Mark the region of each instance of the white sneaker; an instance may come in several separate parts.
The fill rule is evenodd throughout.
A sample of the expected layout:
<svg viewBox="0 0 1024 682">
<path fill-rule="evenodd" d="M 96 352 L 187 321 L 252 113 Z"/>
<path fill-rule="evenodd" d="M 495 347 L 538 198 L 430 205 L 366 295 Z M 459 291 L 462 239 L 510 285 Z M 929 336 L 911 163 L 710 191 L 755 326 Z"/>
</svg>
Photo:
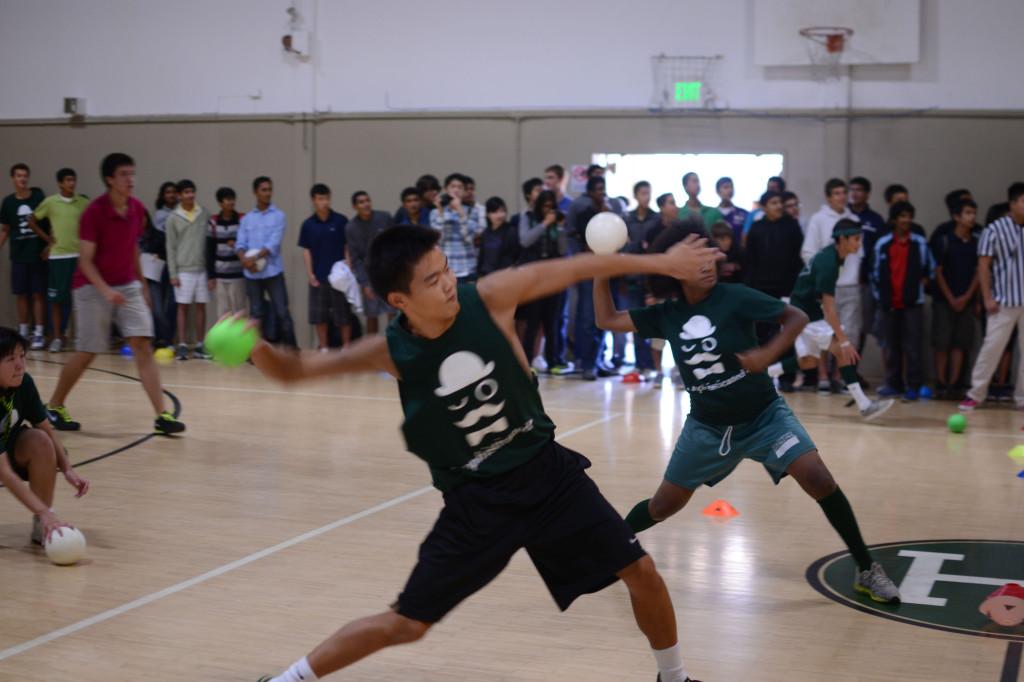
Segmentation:
<svg viewBox="0 0 1024 682">
<path fill-rule="evenodd" d="M 895 400 L 890 398 L 888 399 L 881 399 L 872 401 L 868 407 L 861 411 L 861 416 L 868 421 L 872 420 L 883 414 L 894 405 Z"/>
<path fill-rule="evenodd" d="M 536 356 L 532 363 L 532 368 L 540 373 L 544 373 L 548 371 L 548 365 L 544 357 L 540 355 Z"/>
<path fill-rule="evenodd" d="M 58 353 L 62 352 L 63 348 L 63 343 L 61 337 L 56 337 L 52 340 L 48 350 L 49 353 Z"/>
<path fill-rule="evenodd" d="M 30 350 L 43 350 L 45 347 L 45 337 L 41 335 L 32 335 L 31 341 Z"/>
</svg>

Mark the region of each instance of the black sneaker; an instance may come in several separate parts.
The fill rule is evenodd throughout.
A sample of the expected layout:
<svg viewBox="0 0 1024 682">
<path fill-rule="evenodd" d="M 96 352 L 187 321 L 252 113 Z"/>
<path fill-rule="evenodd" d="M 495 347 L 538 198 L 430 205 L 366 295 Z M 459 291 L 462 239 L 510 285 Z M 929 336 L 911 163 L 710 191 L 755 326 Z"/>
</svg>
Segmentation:
<svg viewBox="0 0 1024 682">
<path fill-rule="evenodd" d="M 183 422 L 177 420 L 170 411 L 163 411 L 155 420 L 154 425 L 154 429 L 157 434 L 166 435 L 172 435 L 184 432 L 186 428 Z"/>
<path fill-rule="evenodd" d="M 53 427 L 60 431 L 79 431 L 81 428 L 81 424 L 71 419 L 66 407 L 62 406 L 54 406 L 46 405 L 46 410 L 47 418 Z"/>
<path fill-rule="evenodd" d="M 597 374 L 595 369 L 592 368 L 583 370 L 581 377 L 583 381 L 597 381 Z"/>
</svg>

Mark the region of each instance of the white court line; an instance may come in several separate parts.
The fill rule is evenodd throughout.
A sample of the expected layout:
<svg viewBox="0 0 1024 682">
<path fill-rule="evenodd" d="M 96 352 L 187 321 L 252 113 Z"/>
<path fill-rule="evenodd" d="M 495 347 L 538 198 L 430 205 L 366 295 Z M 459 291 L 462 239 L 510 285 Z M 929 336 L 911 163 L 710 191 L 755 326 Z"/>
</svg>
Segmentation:
<svg viewBox="0 0 1024 682">
<path fill-rule="evenodd" d="M 9 648 L 0 652 L 0 661 L 4 660 L 129 612 L 185 590 L 326 533 L 418 497 L 434 489 L 431 485 L 420 488 L 302 534 L 161 590 L 150 594 Z M 619 417 L 622 413 L 611 413 L 602 418 L 591 421 L 560 434 L 559 439 L 567 438 L 591 427 L 605 423 Z"/>
<path fill-rule="evenodd" d="M 833 422 L 818 422 L 800 418 L 800 423 L 811 426 L 863 431 L 867 427 L 874 433 L 881 435 L 894 432 L 923 434 L 943 437 L 953 435 L 947 432 L 944 424 L 937 424 L 934 428 L 920 427 L 891 427 L 880 421 L 870 425 L 858 423 L 854 421 L 848 424 Z M 966 436 L 973 435 L 981 437 L 1000 438 L 1016 440 L 1024 440 L 1024 434 L 1007 434 L 968 428 L 967 434 L 959 434 Z"/>
<path fill-rule="evenodd" d="M 209 385 L 181 384 L 162 384 L 169 388 L 178 388 L 278 395 L 291 395 L 304 397 L 344 399 L 348 400 L 398 402 L 399 398 L 390 398 L 352 394 L 339 394 L 252 388 L 225 387 Z M 947 436 L 945 429 L 937 424 L 935 428 L 923 427 L 905 427 L 887 426 L 882 422 L 868 425 L 851 418 L 849 423 L 842 423 L 846 416 L 840 416 L 831 421 L 815 421 L 809 418 L 800 418 L 801 423 L 812 426 L 862 431 L 867 428 L 878 433 L 889 433 L 896 432 L 925 434 L 935 436 Z M 967 435 L 1015 440 L 1024 440 L 1024 434 L 1008 434 L 975 429 L 970 429 Z M 554 412 L 560 412 L 586 414 L 607 414 L 604 410 L 562 407 L 545 403 L 545 409 Z M 83 379 L 79 381 L 100 384 L 127 384 L 136 382 L 125 380 Z M 660 413 L 632 411 L 632 416 L 651 417 L 658 417 Z M 44 375 L 38 375 L 38 378 L 57 379 Z"/>
<path fill-rule="evenodd" d="M 319 398 L 331 398 L 364 401 L 399 402 L 399 398 L 393 398 L 352 394 L 326 393 L 294 391 L 286 389 L 267 389 L 172 383 L 162 383 L 163 388 L 171 388 L 266 394 L 278 396 L 285 395 Z M 545 410 L 571 413 L 590 414 L 607 414 L 606 410 L 574 408 L 563 407 L 545 404 Z M 136 380 L 92 379 L 81 378 L 78 383 L 122 385 L 136 384 Z M 59 377 L 33 374 L 33 378 L 41 378 L 55 380 Z"/>
</svg>

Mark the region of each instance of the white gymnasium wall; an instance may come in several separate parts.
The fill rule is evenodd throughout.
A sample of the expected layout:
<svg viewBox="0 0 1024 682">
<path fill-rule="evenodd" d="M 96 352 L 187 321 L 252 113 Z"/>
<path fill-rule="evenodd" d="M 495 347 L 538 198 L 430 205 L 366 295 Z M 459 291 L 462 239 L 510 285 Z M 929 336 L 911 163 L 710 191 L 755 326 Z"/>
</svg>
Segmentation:
<svg viewBox="0 0 1024 682">
<path fill-rule="evenodd" d="M 733 109 L 818 108 L 840 102 L 831 90 L 811 84 L 801 67 L 759 67 L 753 65 L 752 33 L 777 28 L 753 25 L 754 0 L 520 0 L 514 4 L 465 0 L 296 0 L 312 38 L 312 59 L 306 64 L 283 54 L 278 41 L 287 28 L 286 0 L 0 0 L 1 119 L 60 117 L 63 96 L 85 97 L 90 116 L 129 116 L 224 113 L 255 114 L 290 112 L 378 112 L 399 110 L 564 109 L 644 108 L 650 103 L 650 58 L 654 54 L 722 54 L 720 104 Z M 1019 29 L 1024 23 L 1024 3 L 1019 0 L 921 0 L 920 62 L 913 65 L 855 67 L 852 100 L 854 108 L 1022 109 L 1016 72 L 1024 58 Z"/>
</svg>

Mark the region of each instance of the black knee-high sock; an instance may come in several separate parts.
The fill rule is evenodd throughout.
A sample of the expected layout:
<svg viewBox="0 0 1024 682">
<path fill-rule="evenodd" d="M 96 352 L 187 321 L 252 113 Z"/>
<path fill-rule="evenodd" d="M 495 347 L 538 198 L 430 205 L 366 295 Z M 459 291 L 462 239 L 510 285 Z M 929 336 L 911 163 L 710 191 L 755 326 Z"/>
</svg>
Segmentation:
<svg viewBox="0 0 1024 682">
<path fill-rule="evenodd" d="M 651 527 L 659 522 L 651 517 L 649 510 L 650 497 L 637 503 L 627 515 L 624 520 L 636 534 Z"/>
<path fill-rule="evenodd" d="M 870 569 L 872 562 L 871 556 L 863 540 L 853 511 L 846 497 L 838 486 L 835 491 L 818 502 L 830 523 L 847 546 L 861 571 Z"/>
</svg>

